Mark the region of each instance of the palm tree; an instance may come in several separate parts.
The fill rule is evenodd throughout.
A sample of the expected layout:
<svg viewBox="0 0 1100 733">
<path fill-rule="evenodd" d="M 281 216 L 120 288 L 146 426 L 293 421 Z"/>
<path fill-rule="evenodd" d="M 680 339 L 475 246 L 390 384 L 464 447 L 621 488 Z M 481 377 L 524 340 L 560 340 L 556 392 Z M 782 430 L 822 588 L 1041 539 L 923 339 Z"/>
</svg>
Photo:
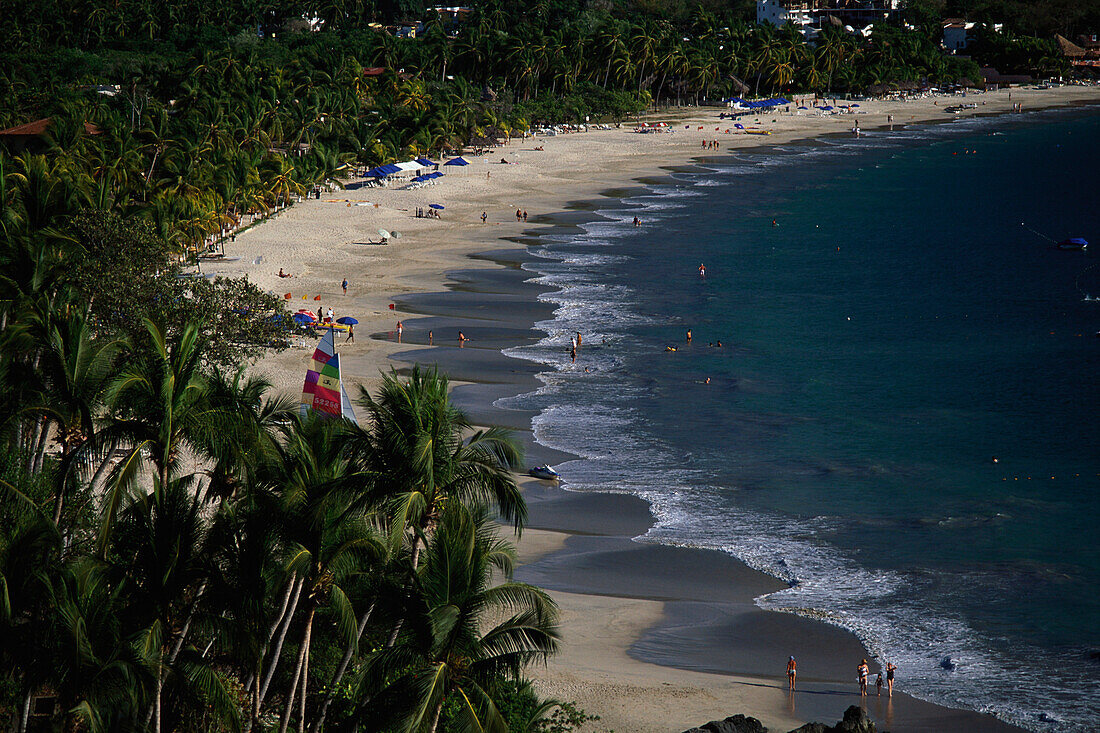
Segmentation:
<svg viewBox="0 0 1100 733">
<path fill-rule="evenodd" d="M 403 644 L 378 651 L 367 660 L 358 694 L 365 701 L 357 713 L 374 721 L 394 719 L 400 731 L 435 733 L 445 701 L 454 700 L 454 728 L 464 730 L 507 731 L 507 726 L 492 696 L 495 681 L 518 678 L 526 665 L 547 659 L 557 649 L 556 606 L 542 590 L 510 580 L 516 554 L 512 545 L 496 537 L 489 514 L 481 507 L 468 508 L 457 503 L 449 505 L 440 518 L 439 527 L 428 546 L 418 589 L 419 609 Z M 493 572 L 500 572 L 504 579 L 496 583 Z"/>
<path fill-rule="evenodd" d="M 410 539 L 412 568 L 416 569 L 422 545 L 430 536 L 446 502 L 453 501 L 468 504 L 485 503 L 520 530 L 526 518 L 526 508 L 511 471 L 520 464 L 521 450 L 508 431 L 498 428 L 474 431 L 466 416 L 449 402 L 447 378 L 434 370 L 425 371 L 416 365 L 406 379 L 393 372 L 385 377 L 376 399 L 362 388 L 358 402 L 368 411 L 368 427 L 356 430 L 350 443 L 371 477 L 375 491 L 388 506 L 394 537 Z"/>
<path fill-rule="evenodd" d="M 171 341 L 164 327 L 144 318 L 148 339 L 144 349 L 133 354 L 128 366 L 114 380 L 107 393 L 107 402 L 113 413 L 109 425 L 104 431 L 106 440 L 127 442 L 131 448 L 115 470 L 111 487 L 104 502 L 100 540 L 100 552 L 106 552 L 113 524 L 126 492 L 137 477 L 143 454 L 147 452 L 154 467 L 159 485 L 165 488 L 177 472 L 187 450 L 197 451 L 210 442 L 211 435 L 226 425 L 225 412 L 208 404 L 208 382 L 202 373 L 203 342 L 196 324 L 189 324 Z"/>
<path fill-rule="evenodd" d="M 385 546 L 378 538 L 367 511 L 366 475 L 356 469 L 344 445 L 347 429 L 343 423 L 316 418 L 291 417 L 289 426 L 284 432 L 285 444 L 280 447 L 280 458 L 272 478 L 280 489 L 286 537 L 289 544 L 288 570 L 304 580 L 303 589 L 306 598 L 305 624 L 280 729 L 285 733 L 300 689 L 299 733 L 305 731 L 310 646 L 315 615 L 322 606 L 329 605 L 336 611 L 343 629 L 350 630 L 357 624 L 343 583 L 371 562 L 385 556 Z M 280 649 L 276 648 L 272 658 L 278 659 Z"/>
</svg>

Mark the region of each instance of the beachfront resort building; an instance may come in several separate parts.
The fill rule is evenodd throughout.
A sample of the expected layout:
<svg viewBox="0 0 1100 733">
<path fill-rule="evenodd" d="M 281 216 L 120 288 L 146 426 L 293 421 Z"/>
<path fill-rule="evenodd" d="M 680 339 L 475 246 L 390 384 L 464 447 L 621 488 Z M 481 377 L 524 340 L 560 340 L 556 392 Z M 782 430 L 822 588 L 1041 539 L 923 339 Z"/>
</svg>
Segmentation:
<svg viewBox="0 0 1100 733">
<path fill-rule="evenodd" d="M 790 23 L 805 35 L 813 35 L 826 23 L 859 29 L 884 20 L 902 7 L 904 0 L 757 0 L 757 23 L 781 26 Z"/>
</svg>

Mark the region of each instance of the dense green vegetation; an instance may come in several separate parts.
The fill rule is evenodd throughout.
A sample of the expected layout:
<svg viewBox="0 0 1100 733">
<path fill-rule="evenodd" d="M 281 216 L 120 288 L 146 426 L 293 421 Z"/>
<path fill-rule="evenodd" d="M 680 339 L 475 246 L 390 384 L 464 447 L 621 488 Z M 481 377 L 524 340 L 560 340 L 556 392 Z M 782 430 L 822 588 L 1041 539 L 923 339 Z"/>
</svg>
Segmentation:
<svg viewBox="0 0 1100 733">
<path fill-rule="evenodd" d="M 51 328 L 5 328 L 0 371 L 6 396 L 0 420 L 0 700 L 11 730 L 288 730 L 491 730 L 569 731 L 586 717 L 574 708 L 539 702 L 523 679 L 523 669 L 556 650 L 556 608 L 541 590 L 509 580 L 516 554 L 490 517 L 499 515 L 519 529 L 525 508 L 510 472 L 520 458 L 511 437 L 497 429 L 472 433 L 464 417 L 448 403 L 446 380 L 430 372 L 388 377 L 378 394 L 359 397 L 371 421 L 361 428 L 343 421 L 300 419 L 294 404 L 269 396 L 265 382 L 202 367 L 207 341 L 191 326 L 174 339 L 146 319 L 147 342 L 94 340 L 76 313 L 66 313 Z"/>
<path fill-rule="evenodd" d="M 0 147 L 0 208 L 45 193 L 31 188 L 30 178 L 48 179 L 56 220 L 48 223 L 64 236 L 69 218 L 86 209 L 147 223 L 167 247 L 197 253 L 228 231 L 279 210 L 318 185 L 334 185 L 344 164 L 373 164 L 456 149 L 471 139 L 506 138 L 537 123 L 626 118 L 653 105 L 694 104 L 735 94 L 856 93 L 885 84 L 981 81 L 975 61 L 942 53 L 937 8 L 924 1 L 909 14 L 921 27 L 906 31 L 899 18 L 878 26 L 868 40 L 829 26 L 812 46 L 793 30 L 746 22 L 748 6 L 654 0 L 509 2 L 486 0 L 458 20 L 423 12 L 415 3 L 282 3 L 179 1 L 170 3 L 67 1 L 53 5 L 18 1 L 8 10 L 0 41 L 0 127 L 51 117 L 53 125 L 37 139 L 7 139 Z M 1001 71 L 1040 74 L 1066 71 L 1051 40 L 1005 34 L 984 35 L 977 59 L 997 62 Z M 399 38 L 376 24 L 411 17 L 428 19 L 418 38 Z M 301 31 L 302 16 L 319 18 L 320 32 Z"/>
</svg>

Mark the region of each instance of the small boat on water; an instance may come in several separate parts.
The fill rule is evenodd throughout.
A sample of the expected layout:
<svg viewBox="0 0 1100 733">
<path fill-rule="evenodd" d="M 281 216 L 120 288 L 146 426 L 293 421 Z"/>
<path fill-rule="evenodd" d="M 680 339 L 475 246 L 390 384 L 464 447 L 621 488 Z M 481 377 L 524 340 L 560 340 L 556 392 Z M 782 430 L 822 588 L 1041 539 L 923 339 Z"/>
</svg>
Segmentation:
<svg viewBox="0 0 1100 733">
<path fill-rule="evenodd" d="M 544 465 L 545 466 L 537 466 L 529 470 L 529 474 L 533 477 L 544 480 L 557 480 L 561 477 L 559 474 L 548 466 Z"/>
<path fill-rule="evenodd" d="M 1081 251 L 1087 249 L 1088 241 L 1083 238 L 1077 237 L 1069 238 L 1057 243 L 1057 247 L 1062 250 Z"/>
</svg>

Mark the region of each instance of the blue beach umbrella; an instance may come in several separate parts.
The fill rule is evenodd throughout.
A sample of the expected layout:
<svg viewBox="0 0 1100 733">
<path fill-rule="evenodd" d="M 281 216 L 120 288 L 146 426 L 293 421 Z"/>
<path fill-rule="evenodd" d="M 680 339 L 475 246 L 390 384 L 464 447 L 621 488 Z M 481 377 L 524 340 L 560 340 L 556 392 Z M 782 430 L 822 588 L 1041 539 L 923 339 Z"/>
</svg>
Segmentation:
<svg viewBox="0 0 1100 733">
<path fill-rule="evenodd" d="M 313 324 L 315 319 L 303 313 L 295 313 L 292 317 L 295 322 L 301 325 L 308 325 Z"/>
<path fill-rule="evenodd" d="M 432 203 L 434 204 L 429 204 L 429 207 L 433 209 L 442 210 L 446 208 L 442 205 Z"/>
<path fill-rule="evenodd" d="M 347 325 L 356 325 L 359 323 L 357 319 L 349 316 L 344 316 L 337 319 L 336 320 L 337 323 Z"/>
<path fill-rule="evenodd" d="M 470 164 L 466 161 L 461 157 L 457 157 L 447 161 L 442 165 L 446 165 L 465 166 Z"/>
</svg>

